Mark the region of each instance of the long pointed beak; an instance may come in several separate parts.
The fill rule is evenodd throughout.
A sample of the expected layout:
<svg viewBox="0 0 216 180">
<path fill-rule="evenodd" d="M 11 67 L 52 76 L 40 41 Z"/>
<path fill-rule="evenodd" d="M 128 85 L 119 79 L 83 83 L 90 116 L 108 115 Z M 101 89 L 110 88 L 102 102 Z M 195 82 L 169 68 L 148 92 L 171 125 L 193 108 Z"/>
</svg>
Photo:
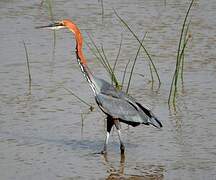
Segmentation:
<svg viewBox="0 0 216 180">
<path fill-rule="evenodd" d="M 56 22 L 48 25 L 42 26 L 38 26 L 34 28 L 38 29 L 46 29 L 57 30 L 62 28 L 66 28 L 65 27 L 61 22 Z"/>
</svg>

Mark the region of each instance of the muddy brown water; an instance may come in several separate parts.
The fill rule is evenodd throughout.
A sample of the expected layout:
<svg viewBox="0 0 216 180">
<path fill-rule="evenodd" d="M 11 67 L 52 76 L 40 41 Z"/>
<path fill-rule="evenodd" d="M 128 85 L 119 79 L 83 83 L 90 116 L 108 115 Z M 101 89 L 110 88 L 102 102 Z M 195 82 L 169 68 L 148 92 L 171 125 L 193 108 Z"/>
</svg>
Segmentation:
<svg viewBox="0 0 216 180">
<path fill-rule="evenodd" d="M 137 50 L 138 44 L 132 35 L 119 23 L 114 14 L 112 8 L 116 9 L 119 13 L 131 26 L 140 38 L 144 33 L 148 32 L 145 44 L 152 56 L 161 76 L 162 84 L 157 92 L 151 90 L 150 77 L 147 58 L 142 51 L 139 56 L 132 81 L 130 92 L 138 101 L 149 106 L 161 120 L 164 126 L 163 130 L 158 130 L 152 127 L 141 126 L 134 128 L 122 124 L 122 132 L 126 147 L 125 157 L 120 157 L 118 140 L 116 132 L 112 132 L 107 158 L 95 153 L 101 150 L 105 135 L 105 117 L 98 108 L 86 115 L 88 108 L 67 92 L 63 87 L 70 89 L 79 96 L 96 107 L 93 95 L 78 67 L 75 57 L 75 43 L 72 35 L 66 30 L 55 32 L 56 40 L 54 49 L 54 32 L 35 29 L 34 26 L 45 25 L 50 22 L 49 13 L 45 3 L 40 8 L 40 1 L 33 0 L 29 1 L 20 0 L 16 1 L 0 1 L 0 64 L 0 179 L 4 180 L 15 179 L 24 180 L 35 179 L 60 179 L 64 180 L 75 179 L 160 179 L 178 180 L 182 179 L 205 180 L 216 180 L 216 87 L 215 83 L 216 75 L 216 12 L 216 6 L 214 0 L 196 0 L 190 14 L 191 22 L 190 31 L 192 38 L 188 45 L 185 58 L 184 91 L 178 99 L 177 112 L 169 111 L 167 104 L 168 95 L 175 64 L 175 57 L 181 26 L 189 1 L 165 0 L 125 1 L 103 1 L 104 9 L 104 17 L 102 21 L 101 3 L 96 0 L 84 1 L 77 0 L 71 1 L 60 0 L 53 3 L 53 11 L 54 19 L 70 18 L 77 23 L 82 31 L 86 43 L 90 43 L 87 32 L 91 33 L 96 43 L 103 45 L 110 62 L 114 64 L 122 33 L 123 37 L 122 49 L 117 66 L 117 76 L 121 79 L 125 65 L 129 59 L 134 59 Z M 85 44 L 84 52 L 89 62 L 89 66 L 94 74 L 108 80 L 108 76 L 103 68 L 96 60 Z M 29 93 L 26 62 L 23 39 L 27 45 L 32 77 L 31 93 Z M 83 122 L 81 116 L 82 112 L 84 117 Z"/>
</svg>

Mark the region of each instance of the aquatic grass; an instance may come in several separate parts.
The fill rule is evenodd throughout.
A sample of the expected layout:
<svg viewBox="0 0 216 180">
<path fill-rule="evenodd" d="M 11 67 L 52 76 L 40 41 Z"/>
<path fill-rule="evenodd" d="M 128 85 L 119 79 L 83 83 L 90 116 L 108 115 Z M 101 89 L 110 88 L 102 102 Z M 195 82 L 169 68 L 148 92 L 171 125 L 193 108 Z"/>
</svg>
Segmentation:
<svg viewBox="0 0 216 180">
<path fill-rule="evenodd" d="M 56 30 L 53 30 L 53 43 L 52 56 L 52 60 L 56 59 L 55 58 L 56 42 L 57 42 L 56 37 Z"/>
<path fill-rule="evenodd" d="M 122 23 L 132 34 L 139 43 L 144 50 L 149 60 L 150 61 L 155 73 L 159 83 L 159 87 L 161 83 L 161 81 L 159 75 L 157 71 L 157 69 L 150 55 L 147 50 L 139 39 L 138 36 L 137 36 L 126 22 L 126 21 L 123 20 L 120 16 L 115 9 L 113 9 L 115 14 Z M 153 80 L 152 78 L 152 82 L 154 82 L 154 78 Z M 153 76 L 151 77 L 153 78 Z"/>
<path fill-rule="evenodd" d="M 129 78 L 127 87 L 126 92 L 128 94 L 131 81 L 134 69 L 137 59 L 139 53 L 141 48 L 142 43 L 143 43 L 147 33 L 144 34 L 146 35 L 144 35 L 140 45 L 139 46 L 139 47 L 136 54 L 134 61 L 132 65 Z"/>
<path fill-rule="evenodd" d="M 102 18 L 102 22 L 103 24 L 104 14 L 104 7 L 103 0 L 100 0 L 101 4 L 101 10 Z"/>
<path fill-rule="evenodd" d="M 105 53 L 105 51 L 102 44 L 101 45 L 101 49 L 103 57 L 104 57 L 105 63 L 107 66 L 112 76 L 112 82 L 113 80 L 114 76 L 113 78 L 114 74 L 113 76 L 113 71 L 110 64 L 108 59 Z"/>
<path fill-rule="evenodd" d="M 102 53 L 104 57 L 106 65 L 107 66 L 109 70 L 109 74 L 111 79 L 111 82 L 114 83 L 116 88 L 119 89 L 120 88 L 120 84 L 117 79 L 115 74 L 114 73 L 113 69 L 112 69 L 108 59 L 107 58 L 107 57 L 104 50 L 103 46 L 101 46 Z"/>
<path fill-rule="evenodd" d="M 81 134 L 83 137 L 84 124 L 84 117 L 83 113 L 80 113 L 81 119 Z"/>
<path fill-rule="evenodd" d="M 89 44 L 90 43 L 86 43 L 86 45 L 87 45 L 89 49 L 92 53 L 97 59 L 103 66 L 107 71 L 106 66 L 103 62 L 100 62 L 102 60 L 100 58 L 95 51 Z"/>
<path fill-rule="evenodd" d="M 149 67 L 150 71 L 151 79 L 153 79 L 153 74 L 151 64 L 149 61 Z M 152 90 L 153 88 L 153 82 L 151 83 L 152 85 Z"/>
<path fill-rule="evenodd" d="M 110 71 L 111 82 L 114 83 L 115 83 L 115 87 L 118 89 L 120 89 L 120 85 L 114 73 L 113 69 L 112 69 L 110 64 L 105 53 L 103 46 L 101 46 L 102 53 L 104 57 L 106 63 Z"/>
<path fill-rule="evenodd" d="M 90 111 L 93 111 L 94 109 L 94 107 L 92 105 L 88 103 L 84 100 L 78 96 L 70 90 L 64 87 L 62 87 L 72 95 L 75 97 L 81 102 L 88 106 Z"/>
<path fill-rule="evenodd" d="M 91 34 L 87 33 L 88 37 L 96 50 L 97 54 L 95 52 L 93 49 L 94 48 L 92 48 L 88 45 L 90 50 L 95 56 L 103 66 L 108 73 L 110 74 L 110 70 L 108 66 L 105 61 L 105 60 L 98 47 L 91 36 L 89 35 Z"/>
<path fill-rule="evenodd" d="M 94 106 L 93 106 L 78 96 L 76 94 L 70 90 L 64 87 L 63 88 L 73 96 L 79 100 L 79 101 L 83 103 L 89 107 L 89 111 L 86 113 L 81 112 L 80 114 L 81 118 L 81 134 L 83 134 L 84 122 L 85 118 L 84 115 L 88 115 L 90 113 L 95 109 Z"/>
<path fill-rule="evenodd" d="M 121 38 L 119 47 L 117 55 L 112 69 L 113 73 L 115 72 L 115 67 L 116 69 L 117 62 L 119 58 L 121 50 L 123 39 L 123 34 L 121 34 Z"/>
<path fill-rule="evenodd" d="M 184 43 L 186 47 L 188 41 L 190 37 L 190 36 L 189 32 L 188 34 L 189 28 L 191 21 L 189 21 L 189 24 L 188 22 L 187 27 L 184 34 L 184 40 L 183 43 L 184 41 L 183 45 Z M 182 56 L 181 60 L 182 58 L 181 65 L 181 80 L 183 86 L 183 80 L 184 66 L 184 62 L 185 58 L 184 60 L 185 54 L 184 56 L 184 52 L 183 50 Z"/>
<path fill-rule="evenodd" d="M 107 72 L 109 75 L 110 73 L 109 69 L 104 59 L 103 58 L 103 57 L 99 49 L 97 47 L 96 50 L 98 52 L 94 52 L 96 51 L 87 43 L 86 43 L 89 49 L 96 58 L 97 58 L 98 62 L 100 62 L 104 68 Z M 98 55 L 99 54 L 101 55 Z"/>
<path fill-rule="evenodd" d="M 179 41 L 176 60 L 176 65 L 174 73 L 171 84 L 169 96 L 168 101 L 169 107 L 172 99 L 172 103 L 175 107 L 176 102 L 176 98 L 178 89 L 178 81 L 180 74 L 183 82 L 183 77 L 184 59 L 184 52 L 187 44 L 190 37 L 189 35 L 188 37 L 188 32 L 190 23 L 191 22 L 187 23 L 187 19 L 192 6 L 194 2 L 194 0 L 191 1 L 185 16 L 182 27 Z"/>
<path fill-rule="evenodd" d="M 89 49 L 92 51 L 92 52 L 103 66 L 106 70 L 108 73 L 110 77 L 111 81 L 115 83 L 116 88 L 119 88 L 120 85 L 116 77 L 106 56 L 103 46 L 101 46 L 101 51 L 100 50 L 96 44 L 93 39 L 90 35 L 88 32 L 87 34 L 91 42 L 96 50 L 98 54 L 97 56 L 96 54 L 92 48 Z M 102 51 L 102 53 L 100 52 Z"/>
<path fill-rule="evenodd" d="M 53 22 L 54 20 L 53 5 L 53 3 L 54 5 L 53 0 L 42 0 L 40 6 L 41 8 L 45 3 L 45 6 L 48 12 L 48 15 L 51 21 Z M 56 40 L 56 30 L 54 30 L 53 33 L 53 52 L 52 50 L 53 60 L 55 55 Z"/>
<path fill-rule="evenodd" d="M 125 67 L 122 79 L 121 84 L 121 90 L 124 86 L 125 77 L 126 75 L 128 66 L 131 61 L 131 59 L 129 59 Z"/>
<path fill-rule="evenodd" d="M 99 49 L 96 45 L 95 43 L 95 45 L 97 53 L 95 51 L 87 42 L 88 49 L 89 48 L 92 53 L 103 66 L 109 75 L 112 81 L 114 79 L 112 73 L 112 71 L 110 69 L 111 66 L 107 64 L 107 63 L 104 57 L 103 57 L 105 53 L 103 51 L 103 56 L 101 53 Z"/>
<path fill-rule="evenodd" d="M 29 57 L 27 47 L 23 39 L 23 42 L 25 53 L 27 65 L 28 76 L 29 84 L 29 93 L 31 93 L 31 88 L 32 80 L 30 68 Z"/>
<path fill-rule="evenodd" d="M 175 105 L 175 101 L 178 89 L 178 83 L 179 75 L 183 74 L 180 72 L 184 69 L 181 68 L 183 64 L 182 65 L 183 59 L 182 59 L 184 56 L 184 52 L 189 39 L 189 36 L 185 41 L 185 42 L 183 41 L 181 52 L 179 55 L 179 57 L 178 61 L 179 61 L 177 66 L 177 70 L 175 76 L 174 88 L 175 88 L 173 97 L 174 97 L 173 102 Z"/>
<path fill-rule="evenodd" d="M 117 55 L 112 69 L 113 74 L 115 74 L 116 66 L 119 59 L 120 54 L 123 40 L 123 34 L 121 34 L 121 38 L 119 47 Z M 122 87 L 120 83 L 117 85 L 117 89 L 122 89 Z M 112 82 L 113 84 L 113 81 Z"/>
<path fill-rule="evenodd" d="M 83 136 L 84 128 L 84 122 L 87 117 L 94 109 L 94 108 L 95 107 L 91 106 L 93 108 L 89 108 L 89 111 L 85 112 L 81 111 L 80 113 L 81 121 L 81 136 Z"/>
<path fill-rule="evenodd" d="M 41 3 L 41 7 L 44 3 L 48 11 L 50 19 L 52 22 L 54 20 L 53 11 L 53 0 L 43 0 Z"/>
</svg>

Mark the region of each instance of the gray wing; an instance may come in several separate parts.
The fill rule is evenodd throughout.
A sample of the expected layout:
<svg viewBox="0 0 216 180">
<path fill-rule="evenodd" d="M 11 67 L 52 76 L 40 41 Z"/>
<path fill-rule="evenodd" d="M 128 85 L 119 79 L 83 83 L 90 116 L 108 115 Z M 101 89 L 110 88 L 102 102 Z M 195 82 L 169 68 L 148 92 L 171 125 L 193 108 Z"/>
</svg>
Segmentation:
<svg viewBox="0 0 216 180">
<path fill-rule="evenodd" d="M 139 124 L 141 123 L 148 124 L 148 116 L 142 113 L 137 105 L 125 99 L 111 96 L 113 95 L 108 95 L 100 93 L 95 97 L 96 99 L 96 101 L 103 112 L 115 118 L 118 118 L 126 122 L 139 123 Z"/>
<path fill-rule="evenodd" d="M 107 82 L 101 79 L 97 79 L 98 84 L 99 83 L 100 87 L 100 91 L 95 97 L 97 103 L 103 112 L 115 118 L 118 118 L 124 122 L 135 126 L 143 123 L 144 124 L 151 124 L 157 127 L 162 127 L 162 125 L 158 120 L 148 108 L 143 106 L 139 103 L 133 98 L 122 91 L 118 91 L 114 86 Z"/>
</svg>

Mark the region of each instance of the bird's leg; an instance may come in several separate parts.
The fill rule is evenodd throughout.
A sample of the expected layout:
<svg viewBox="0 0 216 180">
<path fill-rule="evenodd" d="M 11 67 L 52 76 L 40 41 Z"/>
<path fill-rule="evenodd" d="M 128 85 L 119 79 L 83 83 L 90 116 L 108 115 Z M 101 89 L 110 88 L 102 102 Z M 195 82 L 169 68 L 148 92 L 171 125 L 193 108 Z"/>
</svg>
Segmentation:
<svg viewBox="0 0 216 180">
<path fill-rule="evenodd" d="M 107 132 L 105 141 L 103 151 L 102 149 L 101 154 L 106 154 L 107 150 L 107 147 L 108 143 L 111 130 L 113 125 L 114 125 L 114 121 L 113 121 L 112 117 L 108 116 L 107 119 Z"/>
<path fill-rule="evenodd" d="M 114 119 L 114 123 L 116 127 L 117 130 L 120 143 L 120 146 L 121 154 L 124 154 L 125 150 L 125 147 L 121 137 L 120 127 L 120 123 L 118 119 Z"/>
</svg>

